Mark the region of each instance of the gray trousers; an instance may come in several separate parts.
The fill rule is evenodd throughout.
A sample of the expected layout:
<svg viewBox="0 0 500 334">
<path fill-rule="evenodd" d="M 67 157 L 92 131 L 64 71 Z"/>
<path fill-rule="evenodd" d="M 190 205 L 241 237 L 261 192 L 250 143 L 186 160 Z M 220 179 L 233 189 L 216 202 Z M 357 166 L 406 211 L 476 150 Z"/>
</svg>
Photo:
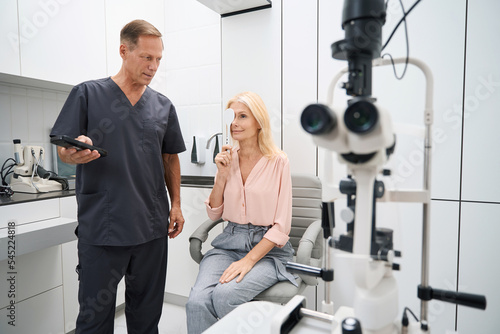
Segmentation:
<svg viewBox="0 0 500 334">
<path fill-rule="evenodd" d="M 230 264 L 243 258 L 263 237 L 269 227 L 255 226 L 251 224 L 243 225 L 229 222 L 223 233 L 212 242 L 213 249 L 207 252 L 200 264 L 198 277 L 194 286 L 191 291 L 186 307 L 188 334 L 200 334 L 238 306 L 251 300 L 260 293 L 278 282 L 288 280 L 296 285 L 295 277 L 285 270 L 285 262 L 292 260 L 293 247 L 288 243 L 282 248 L 275 247 L 248 272 L 240 283 L 236 283 L 236 278 L 229 283 L 221 284 L 219 280 L 225 270 Z"/>
</svg>

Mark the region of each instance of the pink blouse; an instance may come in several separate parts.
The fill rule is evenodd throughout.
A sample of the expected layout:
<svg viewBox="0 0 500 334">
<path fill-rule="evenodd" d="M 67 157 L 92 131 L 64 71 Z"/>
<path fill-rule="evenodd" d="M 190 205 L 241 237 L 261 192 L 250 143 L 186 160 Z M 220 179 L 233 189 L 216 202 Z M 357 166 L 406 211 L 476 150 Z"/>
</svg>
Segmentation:
<svg viewBox="0 0 500 334">
<path fill-rule="evenodd" d="M 279 247 L 283 247 L 289 239 L 288 235 L 291 228 L 292 194 L 291 176 L 288 158 L 282 154 L 270 160 L 263 156 L 253 168 L 248 176 L 244 186 L 242 180 L 237 149 L 233 149 L 232 156 L 231 170 L 226 183 L 224 193 L 224 201 L 222 205 L 216 208 L 210 207 L 208 198 L 205 202 L 209 218 L 215 221 L 221 217 L 225 220 L 240 224 L 250 223 L 259 226 L 272 226 L 263 237 L 273 242 Z"/>
</svg>

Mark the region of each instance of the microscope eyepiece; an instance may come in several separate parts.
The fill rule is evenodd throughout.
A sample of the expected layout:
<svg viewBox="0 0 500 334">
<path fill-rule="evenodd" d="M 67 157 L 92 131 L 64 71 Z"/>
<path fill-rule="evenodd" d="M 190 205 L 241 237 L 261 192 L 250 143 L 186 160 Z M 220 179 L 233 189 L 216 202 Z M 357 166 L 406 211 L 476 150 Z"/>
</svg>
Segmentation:
<svg viewBox="0 0 500 334">
<path fill-rule="evenodd" d="M 335 128 L 337 124 L 337 118 L 333 111 L 327 106 L 322 104 L 311 104 L 305 108 L 301 116 L 301 124 L 304 130 L 309 133 L 314 135 L 327 134 Z"/>
<path fill-rule="evenodd" d="M 369 133 L 376 125 L 378 121 L 379 117 L 379 113 L 376 107 L 370 102 L 365 100 L 361 100 L 353 103 L 349 105 L 345 112 L 344 117 L 344 121 L 347 128 L 354 133 L 363 134 Z"/>
</svg>

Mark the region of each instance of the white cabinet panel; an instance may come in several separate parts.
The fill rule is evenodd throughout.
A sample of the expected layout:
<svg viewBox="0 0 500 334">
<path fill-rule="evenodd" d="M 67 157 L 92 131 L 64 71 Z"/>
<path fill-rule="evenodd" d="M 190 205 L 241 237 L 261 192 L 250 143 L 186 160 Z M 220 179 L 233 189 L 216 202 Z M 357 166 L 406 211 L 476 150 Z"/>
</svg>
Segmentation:
<svg viewBox="0 0 500 334">
<path fill-rule="evenodd" d="M 76 321 L 79 309 L 78 296 L 78 285 L 79 287 L 78 275 L 75 270 L 78 263 L 77 244 L 76 240 L 61 245 L 62 251 L 62 264 L 63 286 L 64 308 L 64 324 L 65 333 L 75 329 L 76 325 Z"/>
<path fill-rule="evenodd" d="M 222 18 L 222 99 L 224 108 L 226 102 L 237 93 L 248 91 L 253 91 L 261 96 L 270 115 L 274 140 L 279 147 L 281 147 L 281 46 L 281 0 L 273 1 L 273 8 Z"/>
<path fill-rule="evenodd" d="M 16 257 L 15 269 L 16 301 L 21 301 L 32 296 L 39 294 L 54 288 L 62 284 L 61 255 L 61 246 L 54 246 L 40 251 L 31 253 Z M 4 307 L 8 305 L 10 299 L 7 294 L 3 293 L 0 296 L 0 307 Z M 8 291 L 10 287 L 9 283 L 5 278 L 0 281 L 0 292 Z M 0 262 L 0 273 L 4 273 L 11 272 L 7 265 L 7 260 Z"/>
<path fill-rule="evenodd" d="M 33 297 L 16 304 L 16 316 L 15 327 L 10 326 L 6 320 L 10 311 L 5 308 L 0 310 L 0 316 L 2 320 L 0 323 L 0 332 L 8 334 L 45 333 L 54 333 L 65 333 L 63 321 L 63 309 L 62 305 L 63 295 L 62 286 Z"/>
<path fill-rule="evenodd" d="M 500 28 L 500 23 L 496 15 L 500 10 L 500 2 L 482 0 L 484 1 L 469 1 L 469 7 L 467 27 L 467 64 L 464 111 L 463 164 L 463 199 L 500 202 L 500 195 L 498 191 L 500 184 L 500 176 L 498 169 L 500 162 L 497 145 L 500 140 L 500 133 L 497 126 L 500 121 L 498 106 L 500 102 L 500 64 L 498 64 L 498 56 L 500 52 L 500 46 L 497 41 Z"/>
<path fill-rule="evenodd" d="M 283 139 L 283 149 L 289 157 L 292 173 L 299 173 L 316 174 L 316 147 L 312 141 L 311 136 L 303 130 L 299 120 L 305 106 L 316 102 L 317 96 L 317 30 L 318 20 L 316 3 L 293 0 L 283 1 L 283 66 L 283 111 L 282 115 Z"/>
<path fill-rule="evenodd" d="M 23 40 L 21 44 L 21 75 L 34 78 L 70 84 L 76 84 L 85 80 L 103 77 L 106 73 L 106 31 L 104 13 L 104 0 L 74 1 L 58 1 L 18 0 L 19 11 L 20 33 Z"/>
<path fill-rule="evenodd" d="M 60 216 L 66 218 L 70 218 L 76 220 L 77 220 L 77 207 L 76 196 L 69 196 L 67 197 L 62 197 L 58 200 L 60 200 Z"/>
<path fill-rule="evenodd" d="M 49 200 L 43 200 L 17 204 L 0 206 L 0 228 L 6 228 L 9 221 L 15 221 L 17 225 L 59 217 L 59 199 L 51 199 Z"/>
<path fill-rule="evenodd" d="M 17 5 L 17 0 L 4 0 L 2 3 L 2 10 L 0 14 L 0 36 L 2 36 L 0 43 L 0 72 L 5 73 L 19 75 L 20 73 L 20 66 L 19 43 L 20 41 L 18 24 Z"/>
<path fill-rule="evenodd" d="M 185 221 L 184 227 L 182 233 L 174 239 L 169 239 L 166 292 L 181 296 L 188 297 L 192 286 L 194 285 L 198 272 L 198 264 L 191 258 L 189 250 L 189 238 L 194 231 L 204 222 L 208 219 L 204 202 L 211 192 L 211 189 L 203 188 L 195 188 L 181 187 L 182 210 Z M 203 245 L 203 253 L 212 248 L 210 244 L 215 237 L 222 232 L 222 224 L 218 224 L 211 232 L 208 239 Z"/>
<path fill-rule="evenodd" d="M 500 244 L 497 239 L 500 234 L 500 225 L 497 218 L 500 214 L 500 204 L 462 203 L 462 222 L 460 232 L 460 266 L 458 286 L 460 291 L 470 293 L 485 295 L 487 300 L 487 309 L 483 311 L 460 306 L 458 310 L 458 320 L 457 329 L 459 333 L 494 333 L 498 331 L 500 308 L 500 291 L 497 286 L 500 279 L 500 268 L 498 264 L 497 256 L 500 252 Z"/>
</svg>

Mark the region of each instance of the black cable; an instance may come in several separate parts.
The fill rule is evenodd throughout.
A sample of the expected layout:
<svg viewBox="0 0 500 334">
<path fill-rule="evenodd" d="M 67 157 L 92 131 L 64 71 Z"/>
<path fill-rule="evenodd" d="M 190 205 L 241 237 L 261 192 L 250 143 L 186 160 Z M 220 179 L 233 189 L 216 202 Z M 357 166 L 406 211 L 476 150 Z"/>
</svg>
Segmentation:
<svg viewBox="0 0 500 334">
<path fill-rule="evenodd" d="M 7 176 L 13 172 L 12 170 L 17 163 L 16 162 L 13 158 L 7 158 L 2 165 L 0 172 L 0 176 L 2 181 L 2 185 L 7 186 L 8 184 L 6 181 Z M 6 166 L 7 162 L 9 162 L 10 161 L 14 162 L 10 165 Z M 7 169 L 7 171 L 4 175 L 4 173 Z"/>
<path fill-rule="evenodd" d="M 399 80 L 403 79 L 404 75 L 405 77 L 406 70 L 408 67 L 408 61 L 410 57 L 410 43 L 408 39 L 408 25 L 406 21 L 406 14 L 405 9 L 403 5 L 403 1 L 399 0 L 399 4 L 401 5 L 401 9 L 403 12 L 403 20 L 405 24 L 405 28 L 406 48 L 406 52 L 405 67 L 403 70 L 403 74 L 399 77 L 397 72 L 396 71 L 396 66 L 393 59 L 391 54 L 387 53 L 381 56 L 383 58 L 388 55 L 391 60 L 392 68 L 394 72 L 394 76 Z"/>
<path fill-rule="evenodd" d="M 418 317 L 414 314 L 412 310 L 407 307 L 405 307 L 405 313 L 406 311 L 410 312 L 410 313 L 418 323 L 419 320 Z"/>
<path fill-rule="evenodd" d="M 407 310 L 412 315 L 417 322 L 419 322 L 418 318 L 415 315 L 408 307 L 405 307 L 403 311 L 402 322 L 402 326 L 403 328 L 407 328 L 409 325 L 409 320 L 407 314 Z"/>
<path fill-rule="evenodd" d="M 417 0 L 411 7 L 404 15 L 393 30 L 391 34 L 388 39 L 384 45 L 381 50 L 382 50 L 387 46 L 390 41 L 401 23 L 405 20 L 408 15 L 415 7 L 415 6 L 421 2 L 421 0 Z"/>
<path fill-rule="evenodd" d="M 402 20 L 404 21 L 405 34 L 406 46 L 406 53 L 405 66 L 402 75 L 399 77 L 396 71 L 396 68 L 392 55 L 388 53 L 382 55 L 382 58 L 386 57 L 384 56 L 389 56 L 391 61 L 395 77 L 399 80 L 403 79 L 404 76 L 408 67 L 409 55 L 409 44 L 408 31 L 406 17 L 407 13 L 405 11 L 404 6 L 402 2 L 402 0 L 399 0 L 400 5 L 403 12 L 403 16 Z M 386 46 L 387 44 L 389 42 L 386 42 Z"/>
</svg>

